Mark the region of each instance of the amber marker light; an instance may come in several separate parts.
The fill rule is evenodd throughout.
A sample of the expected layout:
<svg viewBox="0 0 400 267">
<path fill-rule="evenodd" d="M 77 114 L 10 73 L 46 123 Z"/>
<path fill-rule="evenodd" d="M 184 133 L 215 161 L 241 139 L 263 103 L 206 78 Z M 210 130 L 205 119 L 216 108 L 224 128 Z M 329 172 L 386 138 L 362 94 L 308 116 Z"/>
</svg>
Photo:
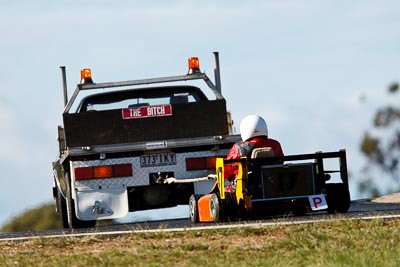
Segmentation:
<svg viewBox="0 0 400 267">
<path fill-rule="evenodd" d="M 98 166 L 94 167 L 93 172 L 94 177 L 95 179 L 102 178 L 111 178 L 113 175 L 112 166 L 108 165 L 106 166 Z"/>
<path fill-rule="evenodd" d="M 81 79 L 80 83 L 82 84 L 86 84 L 93 83 L 92 77 L 91 70 L 87 68 L 81 70 Z"/>
<path fill-rule="evenodd" d="M 189 66 L 188 74 L 194 74 L 202 72 L 200 70 L 199 59 L 196 57 L 192 57 L 188 59 L 188 68 Z"/>
</svg>

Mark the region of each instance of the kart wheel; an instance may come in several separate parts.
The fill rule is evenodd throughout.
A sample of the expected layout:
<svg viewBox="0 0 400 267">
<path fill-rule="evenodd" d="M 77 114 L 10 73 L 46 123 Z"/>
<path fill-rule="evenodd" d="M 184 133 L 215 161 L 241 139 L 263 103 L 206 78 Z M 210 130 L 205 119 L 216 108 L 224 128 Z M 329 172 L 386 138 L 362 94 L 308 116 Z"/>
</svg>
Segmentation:
<svg viewBox="0 0 400 267">
<path fill-rule="evenodd" d="M 198 223 L 199 221 L 198 204 L 198 200 L 204 195 L 202 194 L 192 194 L 189 199 L 189 217 L 191 222 L 194 223 Z"/>
<path fill-rule="evenodd" d="M 339 213 L 346 213 L 348 210 L 350 206 L 350 194 L 348 188 L 345 184 L 339 183 L 334 183 L 330 184 L 326 184 L 327 198 L 328 209 L 328 213 L 332 214 Z"/>
<path fill-rule="evenodd" d="M 214 222 L 219 222 L 220 220 L 220 203 L 218 195 L 214 193 L 214 194 L 211 195 L 210 202 L 210 214 L 213 221 Z"/>
<path fill-rule="evenodd" d="M 238 207 L 237 206 L 235 194 L 231 193 L 225 193 L 225 199 L 220 199 L 220 220 L 223 221 L 228 220 L 228 221 L 233 219 L 233 218 L 237 216 L 237 211 Z"/>
<path fill-rule="evenodd" d="M 66 201 L 68 220 L 68 224 L 71 229 L 86 228 L 90 228 L 95 226 L 96 225 L 96 221 L 95 220 L 85 221 L 81 220 L 76 217 L 74 200 L 72 199 L 71 182 L 70 178 L 68 173 L 65 173 L 66 184 L 67 190 L 67 197 Z"/>
</svg>

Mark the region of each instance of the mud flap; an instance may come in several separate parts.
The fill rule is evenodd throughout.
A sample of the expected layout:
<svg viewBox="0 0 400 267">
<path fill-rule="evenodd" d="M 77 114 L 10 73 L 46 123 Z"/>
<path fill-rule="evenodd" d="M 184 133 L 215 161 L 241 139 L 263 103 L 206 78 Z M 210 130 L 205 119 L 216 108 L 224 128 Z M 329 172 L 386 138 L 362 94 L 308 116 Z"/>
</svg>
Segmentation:
<svg viewBox="0 0 400 267">
<path fill-rule="evenodd" d="M 81 220 L 93 220 L 110 219 L 123 217 L 127 215 L 128 211 L 128 206 L 127 187 L 120 187 L 118 188 L 113 188 L 93 190 L 82 190 L 76 192 L 75 206 L 77 218 Z"/>
</svg>

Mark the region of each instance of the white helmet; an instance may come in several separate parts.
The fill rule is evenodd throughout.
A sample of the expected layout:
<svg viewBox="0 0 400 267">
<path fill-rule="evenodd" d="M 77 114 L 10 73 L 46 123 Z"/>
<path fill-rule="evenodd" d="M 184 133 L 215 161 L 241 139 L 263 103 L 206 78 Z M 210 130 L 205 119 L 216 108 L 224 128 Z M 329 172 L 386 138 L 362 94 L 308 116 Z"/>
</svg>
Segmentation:
<svg viewBox="0 0 400 267">
<path fill-rule="evenodd" d="M 264 119 L 261 117 L 257 115 L 249 115 L 245 117 L 241 120 L 240 127 L 240 132 L 242 139 L 242 141 L 245 141 L 253 137 L 260 136 L 264 136 L 268 137 L 268 128 L 266 123 Z"/>
</svg>

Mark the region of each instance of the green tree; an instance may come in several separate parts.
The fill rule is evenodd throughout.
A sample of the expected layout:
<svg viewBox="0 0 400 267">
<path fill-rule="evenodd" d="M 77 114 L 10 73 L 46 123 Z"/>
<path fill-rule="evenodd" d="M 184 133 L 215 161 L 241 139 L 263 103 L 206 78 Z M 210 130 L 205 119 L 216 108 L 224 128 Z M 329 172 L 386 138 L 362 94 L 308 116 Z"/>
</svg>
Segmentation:
<svg viewBox="0 0 400 267">
<path fill-rule="evenodd" d="M 361 192 L 367 193 L 373 197 L 378 196 L 384 193 L 399 191 L 400 187 L 400 167 L 399 163 L 400 153 L 400 105 L 398 101 L 397 104 L 388 104 L 378 109 L 373 118 L 373 127 L 365 132 L 360 145 L 361 152 L 367 159 L 367 163 L 364 168 L 365 178 L 359 183 L 359 188 Z M 388 93 L 395 99 L 395 95 L 399 90 L 399 83 L 392 83 L 388 89 Z M 381 187 L 384 180 L 384 176 L 390 178 L 390 187 Z M 378 173 L 373 171 L 373 169 L 378 170 Z"/>
<path fill-rule="evenodd" d="M 50 204 L 45 204 L 32 209 L 28 210 L 24 212 L 20 215 L 13 218 L 7 223 L 2 227 L 0 231 L 5 232 L 16 232 L 38 230 L 44 230 L 60 228 L 61 226 L 59 216 L 56 212 L 55 207 L 53 203 L 48 203 Z"/>
</svg>

